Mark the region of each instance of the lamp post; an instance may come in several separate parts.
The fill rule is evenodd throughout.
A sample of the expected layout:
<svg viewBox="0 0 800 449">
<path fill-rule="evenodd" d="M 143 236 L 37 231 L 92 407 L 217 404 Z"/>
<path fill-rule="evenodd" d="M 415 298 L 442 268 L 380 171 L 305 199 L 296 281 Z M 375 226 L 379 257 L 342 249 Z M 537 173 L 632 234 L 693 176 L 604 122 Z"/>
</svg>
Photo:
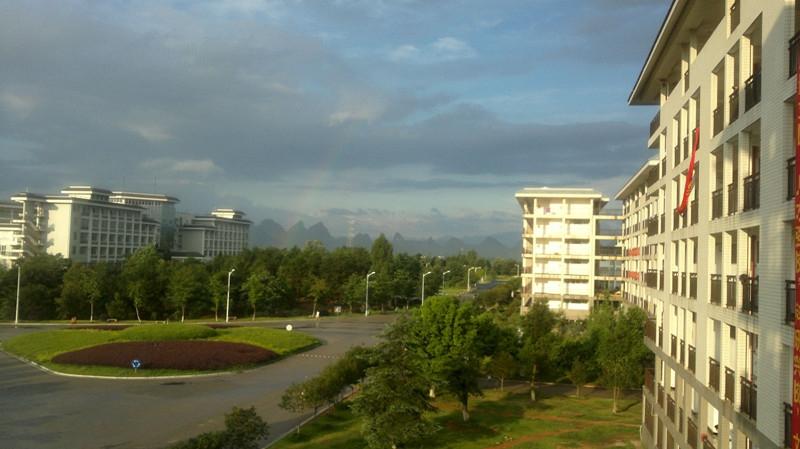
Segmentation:
<svg viewBox="0 0 800 449">
<path fill-rule="evenodd" d="M 226 315 L 225 322 L 228 323 L 229 321 L 229 313 L 230 297 L 230 293 L 231 275 L 235 272 L 235 268 L 233 268 L 228 272 L 227 283 L 227 289 L 226 310 Z"/>
<path fill-rule="evenodd" d="M 370 277 L 374 275 L 376 271 L 372 271 L 366 275 L 366 287 L 365 308 L 365 316 L 368 316 L 369 308 L 368 310 L 369 304 L 369 281 Z"/>
<path fill-rule="evenodd" d="M 471 271 L 479 269 L 479 267 L 470 267 L 467 272 L 467 292 L 469 292 L 470 288 L 470 275 Z"/>
<path fill-rule="evenodd" d="M 425 273 L 424 273 L 422 277 L 421 297 L 421 305 L 425 304 L 424 303 L 425 295 L 425 277 L 431 274 L 433 272 L 429 271 Z"/>
<path fill-rule="evenodd" d="M 516 269 L 517 273 L 517 277 L 521 276 L 520 275 L 520 268 L 519 264 L 515 264 Z"/>
<path fill-rule="evenodd" d="M 451 270 L 448 270 L 442 273 L 442 293 L 444 293 L 445 285 L 445 275 L 451 272 Z"/>
<path fill-rule="evenodd" d="M 17 327 L 19 318 L 20 293 L 21 275 L 21 264 L 22 266 L 21 260 L 18 260 L 17 268 L 18 273 L 17 280 L 16 301 L 15 312 L 15 317 L 14 326 Z"/>
</svg>

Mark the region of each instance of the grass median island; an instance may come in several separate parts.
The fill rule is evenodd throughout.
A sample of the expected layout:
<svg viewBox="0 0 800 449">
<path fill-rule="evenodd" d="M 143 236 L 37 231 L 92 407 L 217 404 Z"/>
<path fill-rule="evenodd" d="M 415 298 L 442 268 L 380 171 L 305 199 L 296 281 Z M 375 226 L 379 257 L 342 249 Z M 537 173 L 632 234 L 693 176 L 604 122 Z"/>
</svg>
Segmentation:
<svg viewBox="0 0 800 449">
<path fill-rule="evenodd" d="M 319 344 L 319 340 L 306 334 L 275 329 L 250 327 L 233 327 L 221 329 L 213 329 L 207 326 L 190 324 L 136 325 L 122 330 L 71 329 L 46 331 L 22 335 L 3 342 L 2 347 L 5 351 L 62 373 L 107 376 L 143 377 L 208 373 L 221 370 L 228 371 L 249 368 L 277 358 L 308 349 Z M 141 350 L 142 369 L 135 371 L 129 367 L 107 366 L 111 345 L 136 342 L 143 343 L 135 346 Z M 191 354 L 197 363 L 182 362 L 171 369 L 159 351 L 176 351 L 175 346 L 191 347 Z M 221 368 L 219 359 L 226 349 L 240 352 L 238 357 L 225 357 L 231 364 Z M 56 356 L 60 361 L 72 361 L 81 360 L 80 364 L 54 362 Z M 97 364 L 88 363 L 93 353 L 98 355 Z M 250 345 L 259 351 L 246 351 L 241 345 Z M 148 368 L 148 354 L 152 355 L 153 364 Z M 72 352 L 81 351 L 80 357 Z M 250 352 L 250 358 L 243 357 Z M 189 366 L 195 368 L 177 369 Z M 273 355 L 267 356 L 266 351 Z"/>
<path fill-rule="evenodd" d="M 611 400 L 591 391 L 587 397 L 577 398 L 565 395 L 549 395 L 545 392 L 537 402 L 531 402 L 525 386 L 503 392 L 488 389 L 483 397 L 475 399 L 470 421 L 463 423 L 458 402 L 446 399 L 437 400 L 435 404 L 434 421 L 441 427 L 424 445 L 429 448 L 477 449 L 490 448 L 512 448 L 561 449 L 565 448 L 598 449 L 612 447 L 634 449 L 633 441 L 639 441 L 640 407 L 637 397 L 623 402 L 621 414 L 611 414 Z M 291 434 L 275 445 L 273 449 L 308 449 L 322 447 L 333 449 L 358 449 L 368 447 L 360 435 L 361 424 L 345 403 L 303 427 L 299 435 Z"/>
</svg>

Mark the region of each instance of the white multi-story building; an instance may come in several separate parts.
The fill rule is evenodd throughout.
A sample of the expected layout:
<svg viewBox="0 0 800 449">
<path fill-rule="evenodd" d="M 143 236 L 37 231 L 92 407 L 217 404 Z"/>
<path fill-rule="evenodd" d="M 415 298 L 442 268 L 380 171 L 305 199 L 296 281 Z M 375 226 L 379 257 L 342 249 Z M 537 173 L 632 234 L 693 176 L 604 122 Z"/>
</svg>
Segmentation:
<svg viewBox="0 0 800 449">
<path fill-rule="evenodd" d="M 614 293 L 619 286 L 621 252 L 616 242 L 621 233 L 617 213 L 605 213 L 601 210 L 609 201 L 598 192 L 591 189 L 524 188 L 515 195 L 523 211 L 522 298 L 521 313 L 526 313 L 533 300 L 545 299 L 551 309 L 563 313 L 568 319 L 586 318 L 594 301 L 616 299 Z"/>
<path fill-rule="evenodd" d="M 178 256 L 191 256 L 209 258 L 222 254 L 229 255 L 236 254 L 248 246 L 250 221 L 243 219 L 244 212 L 228 209 L 217 209 L 208 216 L 191 216 L 182 222 L 178 218 L 174 208 L 179 199 L 165 195 L 111 191 L 88 186 L 71 186 L 61 191 L 61 195 L 42 195 L 30 193 L 20 193 L 11 197 L 11 202 L 0 202 L 0 263 L 7 266 L 20 257 L 40 251 L 85 263 L 121 261 L 138 249 L 151 245 L 178 251 Z"/>
<path fill-rule="evenodd" d="M 652 316 L 645 330 L 645 342 L 655 355 L 655 364 L 645 375 L 642 439 L 644 448 L 703 448 L 736 449 L 793 447 L 790 436 L 792 367 L 794 304 L 794 256 L 792 231 L 794 182 L 793 103 L 795 92 L 794 54 L 800 25 L 800 4 L 792 0 L 674 0 L 630 96 L 630 105 L 659 105 L 647 143 L 657 162 L 647 162 L 617 195 L 624 202 L 626 262 L 623 290 L 626 301 L 644 307 Z M 694 128 L 699 130 L 693 185 L 685 213 L 675 212 L 683 198 L 691 158 Z"/>
<path fill-rule="evenodd" d="M 177 254 L 183 257 L 193 257 L 212 258 L 218 255 L 232 255 L 237 254 L 249 246 L 249 229 L 252 222 L 244 218 L 245 213 L 241 211 L 232 209 L 216 209 L 207 216 L 195 216 L 181 213 L 178 217 L 178 230 L 175 249 Z"/>
</svg>

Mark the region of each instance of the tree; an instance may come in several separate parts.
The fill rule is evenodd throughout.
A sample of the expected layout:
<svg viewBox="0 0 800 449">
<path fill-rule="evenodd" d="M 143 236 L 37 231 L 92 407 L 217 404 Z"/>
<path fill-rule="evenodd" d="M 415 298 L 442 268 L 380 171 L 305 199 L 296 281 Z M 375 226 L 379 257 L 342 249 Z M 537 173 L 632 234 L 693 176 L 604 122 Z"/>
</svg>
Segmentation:
<svg viewBox="0 0 800 449">
<path fill-rule="evenodd" d="M 433 409 L 426 394 L 428 382 L 420 373 L 422 368 L 421 361 L 415 352 L 406 347 L 401 336 L 396 335 L 396 331 L 391 331 L 383 337 L 384 341 L 375 348 L 372 359 L 373 367 L 367 369 L 365 381 L 359 395 L 353 401 L 352 408 L 354 413 L 362 419 L 362 434 L 370 448 L 378 449 L 403 447 L 422 441 L 436 430 L 436 425 L 424 416 Z"/>
<path fill-rule="evenodd" d="M 498 379 L 499 381 L 501 393 L 503 391 L 505 378 L 514 374 L 517 369 L 517 363 L 514 357 L 509 353 L 505 351 L 502 351 L 492 356 L 487 358 L 485 370 L 489 375 Z"/>
<path fill-rule="evenodd" d="M 234 406 L 231 412 L 225 415 L 225 430 L 221 431 L 204 433 L 188 440 L 172 445 L 169 449 L 258 449 L 259 441 L 269 436 L 269 426 L 256 412 L 254 407 L 243 409 Z"/>
<path fill-rule="evenodd" d="M 558 345 L 558 338 L 553 332 L 558 320 L 556 316 L 551 312 L 546 302 L 542 301 L 535 301 L 528 312 L 521 320 L 522 340 L 522 348 L 520 352 L 520 358 L 523 362 L 523 370 L 529 374 L 531 384 L 530 395 L 532 401 L 536 401 L 536 394 L 535 383 L 538 375 L 548 368 L 549 363 L 554 359 L 553 355 Z"/>
<path fill-rule="evenodd" d="M 343 288 L 343 296 L 344 302 L 348 305 L 350 313 L 352 313 L 354 305 L 361 305 L 365 300 L 365 286 L 366 282 L 364 276 L 357 274 L 351 274 Z"/>
<path fill-rule="evenodd" d="M 246 292 L 248 301 L 252 309 L 252 319 L 254 322 L 258 305 L 264 301 L 269 294 L 269 286 L 270 276 L 264 272 L 258 271 L 253 271 L 244 283 L 243 288 Z"/>
<path fill-rule="evenodd" d="M 370 256 L 373 270 L 377 272 L 382 272 L 389 273 L 393 260 L 393 246 L 382 233 L 378 238 L 376 238 L 371 247 Z"/>
<path fill-rule="evenodd" d="M 326 281 L 322 278 L 317 277 L 312 281 L 311 286 L 309 290 L 309 294 L 313 299 L 313 303 L 312 316 L 316 316 L 317 310 L 319 306 L 329 298 L 330 294 L 330 290 L 329 286 Z"/>
<path fill-rule="evenodd" d="M 227 281 L 228 271 L 217 271 L 210 277 L 209 288 L 213 306 L 215 321 L 219 321 L 219 308 L 221 303 L 225 300 L 227 292 Z"/>
<path fill-rule="evenodd" d="M 69 262 L 59 255 L 35 254 L 16 261 L 17 266 L 21 265 L 20 310 L 20 319 L 37 320 L 53 319 L 57 315 L 58 305 L 56 299 L 61 295 L 63 275 L 68 266 Z M 16 301 L 17 269 L 8 271 L 6 278 L 10 278 L 10 287 L 7 291 L 5 306 L 7 316 L 13 318 Z"/>
<path fill-rule="evenodd" d="M 568 378 L 576 387 L 576 397 L 579 398 L 581 397 L 581 390 L 588 380 L 588 370 L 586 365 L 583 361 L 579 359 L 575 359 L 570 369 L 567 373 Z"/>
<path fill-rule="evenodd" d="M 185 318 L 187 305 L 193 302 L 201 300 L 207 293 L 207 281 L 205 268 L 201 264 L 191 261 L 180 262 L 172 269 L 167 290 L 167 295 L 171 306 L 180 311 L 181 323 Z"/>
<path fill-rule="evenodd" d="M 101 296 L 100 283 L 95 270 L 85 264 L 77 263 L 72 263 L 64 274 L 61 293 L 57 300 L 59 308 L 59 313 L 63 318 L 67 318 L 80 315 L 86 310 L 85 305 L 89 304 L 89 320 L 93 322 L 94 314 L 94 306 Z"/>
<path fill-rule="evenodd" d="M 154 246 L 149 246 L 137 250 L 125 263 L 123 269 L 123 276 L 125 280 L 127 293 L 132 301 L 136 314 L 137 320 L 141 323 L 141 312 L 148 311 L 155 317 L 163 312 L 163 304 L 160 302 L 164 295 L 164 262 L 160 257 Z"/>
</svg>

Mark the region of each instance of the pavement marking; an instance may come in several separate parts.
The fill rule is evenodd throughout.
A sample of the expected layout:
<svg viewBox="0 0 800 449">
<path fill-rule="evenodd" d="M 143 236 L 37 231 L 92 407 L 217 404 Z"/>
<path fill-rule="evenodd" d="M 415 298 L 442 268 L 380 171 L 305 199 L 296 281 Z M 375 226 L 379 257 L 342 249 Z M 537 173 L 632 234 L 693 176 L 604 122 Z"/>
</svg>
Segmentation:
<svg viewBox="0 0 800 449">
<path fill-rule="evenodd" d="M 339 355 L 334 355 L 314 354 L 301 354 L 297 355 L 300 357 L 311 358 L 317 358 L 332 359 L 336 359 L 340 357 Z"/>
</svg>

